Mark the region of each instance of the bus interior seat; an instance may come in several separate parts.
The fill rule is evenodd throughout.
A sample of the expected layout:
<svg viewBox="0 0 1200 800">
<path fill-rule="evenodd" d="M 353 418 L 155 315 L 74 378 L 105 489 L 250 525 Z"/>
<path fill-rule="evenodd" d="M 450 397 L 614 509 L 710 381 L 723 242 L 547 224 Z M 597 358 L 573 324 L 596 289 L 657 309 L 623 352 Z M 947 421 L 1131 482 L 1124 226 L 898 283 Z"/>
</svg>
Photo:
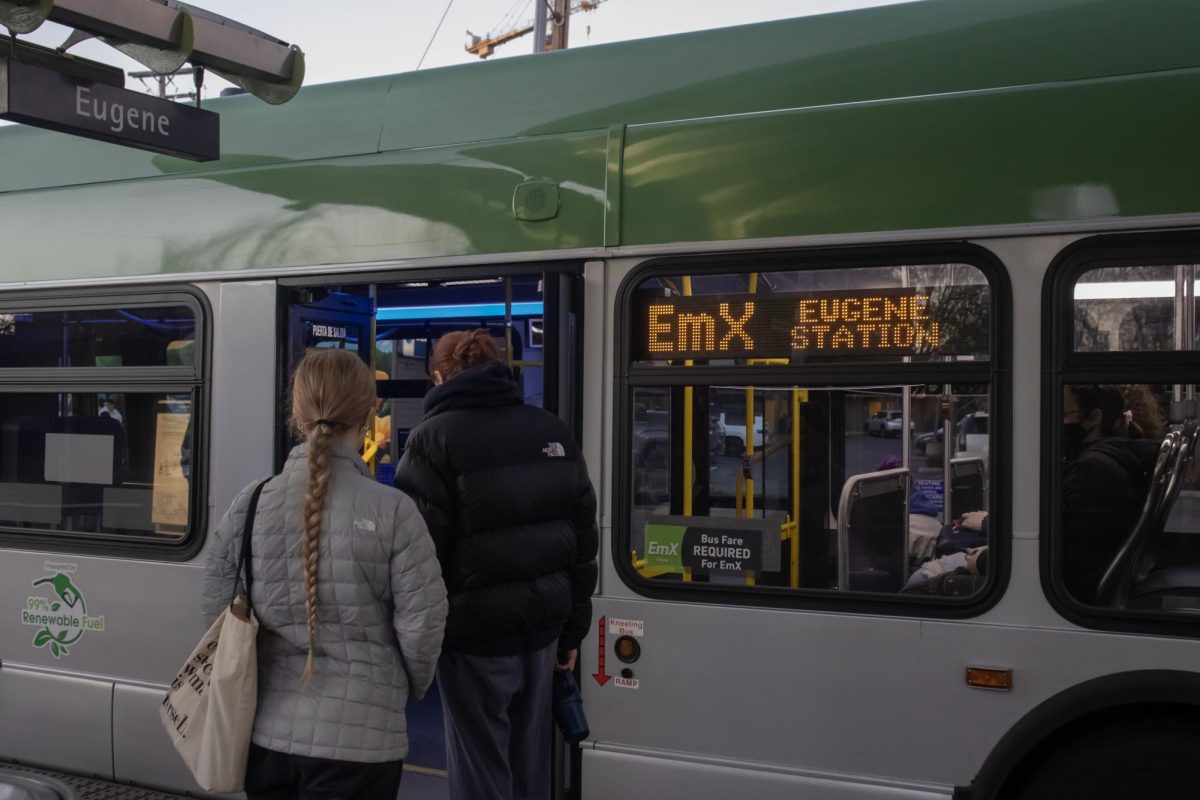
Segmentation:
<svg viewBox="0 0 1200 800">
<path fill-rule="evenodd" d="M 951 511 L 958 518 L 965 512 L 986 510 L 985 475 L 985 463 L 983 457 L 974 456 L 951 459 Z"/>
<path fill-rule="evenodd" d="M 1163 608 L 1170 604 L 1178 604 L 1182 598 L 1200 598 L 1200 568 L 1193 566 L 1160 566 L 1158 553 L 1168 515 L 1181 490 L 1200 436 L 1200 427 L 1195 419 L 1189 419 L 1178 429 L 1168 433 L 1160 446 L 1149 488 L 1138 519 L 1105 570 L 1097 587 L 1097 600 L 1114 608 Z M 1184 602 L 1188 607 L 1200 609 L 1200 601 Z"/>
<path fill-rule="evenodd" d="M 57 484 L 5 482 L 0 482 L 0 520 L 6 525 L 44 527 L 56 527 L 62 524 L 63 503 L 62 498 L 62 486 Z"/>
<path fill-rule="evenodd" d="M 44 482 L 45 435 L 53 430 L 53 417 L 18 416 L 7 419 L 0 427 L 0 481 L 7 483 L 21 483 L 34 484 Z"/>
<path fill-rule="evenodd" d="M 908 502 L 909 470 L 905 468 L 893 469 L 856 475 L 850 478 L 843 488 L 839 504 L 838 523 L 838 586 L 840 590 L 894 593 L 901 589 L 907 576 Z"/>
<path fill-rule="evenodd" d="M 80 531 L 99 531 L 102 527 L 104 504 L 104 491 L 107 487 L 123 485 L 125 478 L 125 455 L 126 439 L 124 425 L 109 417 L 55 417 L 51 424 L 51 433 L 91 436 L 106 436 L 112 438 L 112 461 L 108 471 L 107 483 L 79 482 L 62 482 L 64 517 L 70 519 L 70 529 Z M 44 479 L 45 444 L 43 440 L 42 451 L 42 473 L 39 477 Z"/>
<path fill-rule="evenodd" d="M 152 520 L 153 500 L 153 489 L 117 487 L 102 487 L 102 528 L 108 531 L 133 531 L 154 532 L 156 528 Z"/>
<path fill-rule="evenodd" d="M 124 479 L 125 437 L 123 424 L 107 417 L 20 416 L 8 419 L 0 429 L 0 481 L 10 486 L 24 486 L 22 503 L 4 502 L 5 519 L 15 523 L 61 526 L 66 518 L 71 529 L 86 530 L 98 529 L 101 521 L 104 485 L 60 482 L 46 479 L 47 435 L 52 434 L 81 434 L 113 437 L 112 484 L 119 485 Z"/>
</svg>

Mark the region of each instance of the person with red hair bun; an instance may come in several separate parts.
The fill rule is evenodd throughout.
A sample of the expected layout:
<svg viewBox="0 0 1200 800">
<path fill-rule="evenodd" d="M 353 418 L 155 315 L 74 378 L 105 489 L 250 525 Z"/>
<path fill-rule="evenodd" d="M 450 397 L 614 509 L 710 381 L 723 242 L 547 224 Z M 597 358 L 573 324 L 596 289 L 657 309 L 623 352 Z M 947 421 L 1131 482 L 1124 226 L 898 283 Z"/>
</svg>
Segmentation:
<svg viewBox="0 0 1200 800">
<path fill-rule="evenodd" d="M 550 797 L 553 669 L 573 669 L 579 645 L 589 629 L 598 548 L 597 505 L 581 451 L 566 425 L 555 414 L 524 404 L 522 392 L 486 330 L 449 333 L 436 341 L 430 370 L 435 386 L 424 399 L 425 417 L 411 432 L 396 473 L 396 486 L 415 499 L 431 531 L 442 568 L 450 603 L 444 646 L 437 672 L 445 715 L 449 787 L 451 800 L 509 800 Z"/>
</svg>

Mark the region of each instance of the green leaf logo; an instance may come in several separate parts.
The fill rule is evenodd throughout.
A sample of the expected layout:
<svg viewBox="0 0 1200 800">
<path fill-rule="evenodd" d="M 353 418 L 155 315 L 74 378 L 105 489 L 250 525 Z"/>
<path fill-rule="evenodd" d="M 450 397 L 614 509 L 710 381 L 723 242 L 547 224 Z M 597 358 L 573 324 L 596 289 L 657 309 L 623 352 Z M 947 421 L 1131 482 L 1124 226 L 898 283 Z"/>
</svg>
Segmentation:
<svg viewBox="0 0 1200 800">
<path fill-rule="evenodd" d="M 37 627 L 33 642 L 34 647 L 48 650 L 56 659 L 69 655 L 71 646 L 81 639 L 87 631 L 104 631 L 104 616 L 93 617 L 89 615 L 84 597 L 68 573 L 76 571 L 74 565 L 68 565 L 55 572 L 48 561 L 46 568 L 49 574 L 32 582 L 33 588 L 41 590 L 42 594 L 30 597 L 21 612 L 23 624 Z"/>
</svg>

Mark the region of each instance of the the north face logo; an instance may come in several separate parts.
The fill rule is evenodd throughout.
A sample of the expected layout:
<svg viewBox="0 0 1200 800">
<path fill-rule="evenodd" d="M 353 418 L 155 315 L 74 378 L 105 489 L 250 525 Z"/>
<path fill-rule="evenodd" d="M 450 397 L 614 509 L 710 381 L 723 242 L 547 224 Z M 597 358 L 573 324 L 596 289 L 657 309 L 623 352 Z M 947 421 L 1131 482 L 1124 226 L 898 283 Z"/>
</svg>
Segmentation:
<svg viewBox="0 0 1200 800">
<path fill-rule="evenodd" d="M 548 458 L 564 457 L 567 455 L 564 447 L 561 443 L 555 442 L 550 442 L 542 451 Z"/>
</svg>

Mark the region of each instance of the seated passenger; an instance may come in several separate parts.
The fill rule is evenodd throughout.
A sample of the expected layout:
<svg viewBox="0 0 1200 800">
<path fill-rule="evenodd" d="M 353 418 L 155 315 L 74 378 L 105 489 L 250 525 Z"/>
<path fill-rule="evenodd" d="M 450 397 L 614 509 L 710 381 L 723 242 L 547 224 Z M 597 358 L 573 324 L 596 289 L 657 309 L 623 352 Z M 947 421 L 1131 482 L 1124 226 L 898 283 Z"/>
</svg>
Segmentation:
<svg viewBox="0 0 1200 800">
<path fill-rule="evenodd" d="M 901 591 L 905 593 L 940 596 L 970 596 L 982 588 L 986 580 L 988 561 L 988 546 L 983 546 L 928 561 L 912 574 Z"/>
<path fill-rule="evenodd" d="M 1066 588 L 1076 600 L 1087 603 L 1096 602 L 1095 593 L 1104 571 L 1140 516 L 1154 468 L 1159 442 L 1145 437 L 1148 431 L 1161 430 L 1161 419 L 1154 406 L 1147 406 L 1140 388 L 1111 385 L 1077 385 L 1064 388 L 1063 423 L 1065 454 L 1063 481 L 1063 565 Z"/>
<path fill-rule="evenodd" d="M 938 533 L 933 555 L 940 557 L 988 545 L 988 511 L 976 510 L 967 512 L 943 526 Z"/>
<path fill-rule="evenodd" d="M 988 511 L 971 511 L 941 527 L 928 545 L 931 553 L 925 555 L 926 560 L 910 576 L 902 592 L 948 596 L 968 596 L 982 587 L 986 573 L 985 566 L 976 567 L 975 561 L 986 554 L 988 547 Z M 910 534 L 910 539 L 915 547 L 916 538 Z"/>
</svg>

